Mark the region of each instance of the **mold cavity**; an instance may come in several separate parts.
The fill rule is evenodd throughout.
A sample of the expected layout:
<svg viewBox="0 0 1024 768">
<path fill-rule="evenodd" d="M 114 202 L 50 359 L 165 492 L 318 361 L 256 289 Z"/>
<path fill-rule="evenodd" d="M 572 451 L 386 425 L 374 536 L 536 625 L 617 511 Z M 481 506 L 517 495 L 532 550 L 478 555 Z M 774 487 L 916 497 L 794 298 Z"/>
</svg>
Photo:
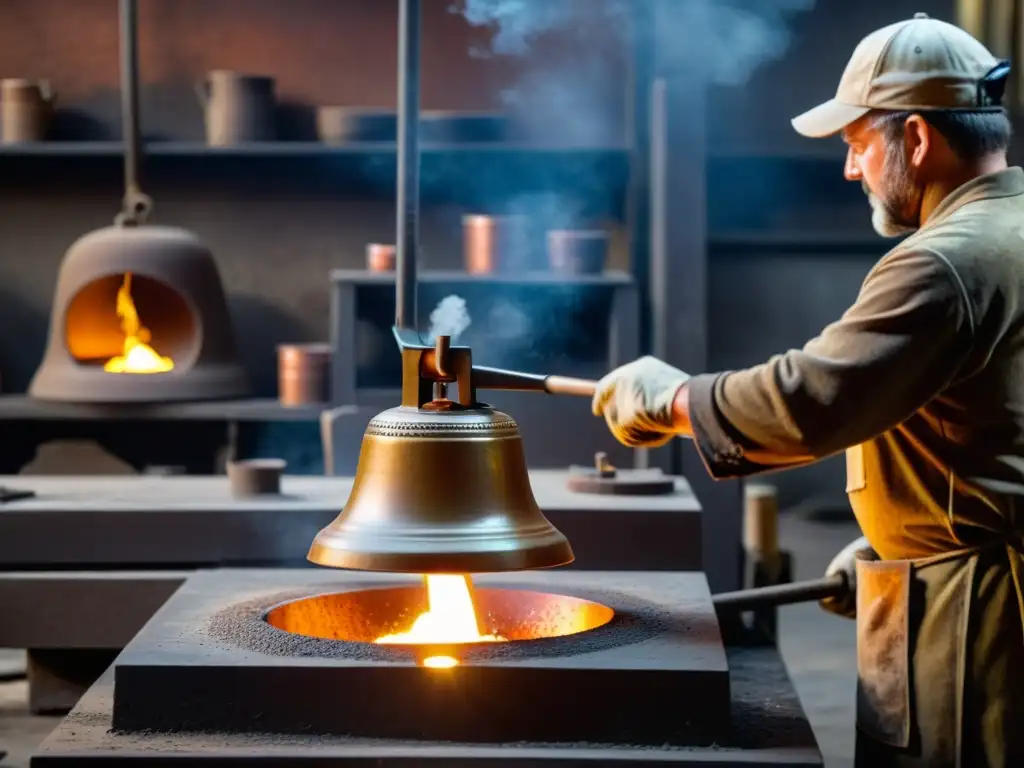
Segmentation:
<svg viewBox="0 0 1024 768">
<path fill-rule="evenodd" d="M 198 343 L 198 325 L 185 299 L 162 281 L 132 273 L 122 273 L 102 277 L 86 285 L 70 301 L 65 314 L 65 343 L 70 354 L 78 364 L 101 366 L 110 373 L 160 373 L 172 370 L 194 356 Z"/>
<path fill-rule="evenodd" d="M 429 609 L 426 589 L 418 586 L 402 586 L 325 594 L 302 598 L 275 606 L 265 616 L 266 622 L 280 630 L 309 637 L 351 642 L 374 643 L 380 638 L 409 631 L 415 620 Z M 520 641 L 560 637 L 582 633 L 607 625 L 614 616 L 614 611 L 608 606 L 571 596 L 529 591 L 476 587 L 472 592 L 480 633 L 499 637 L 504 641 Z"/>
</svg>

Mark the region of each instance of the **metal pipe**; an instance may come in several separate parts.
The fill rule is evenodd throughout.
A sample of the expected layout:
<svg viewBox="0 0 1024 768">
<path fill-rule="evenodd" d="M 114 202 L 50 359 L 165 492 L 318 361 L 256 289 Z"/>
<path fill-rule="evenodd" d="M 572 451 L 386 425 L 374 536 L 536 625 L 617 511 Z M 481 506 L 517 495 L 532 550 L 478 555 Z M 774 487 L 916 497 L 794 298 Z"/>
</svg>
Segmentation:
<svg viewBox="0 0 1024 768">
<path fill-rule="evenodd" d="M 421 0 L 399 0 L 397 156 L 397 190 L 396 195 L 397 217 L 396 250 L 396 305 L 395 326 L 416 329 L 416 303 L 419 196 L 419 150 L 418 146 L 420 71 L 420 30 Z"/>
<path fill-rule="evenodd" d="M 846 575 L 839 574 L 814 580 L 721 593 L 711 596 L 715 609 L 725 609 L 731 611 L 745 611 L 783 605 L 815 601 L 833 597 L 839 597 L 847 593 L 850 588 Z"/>
<path fill-rule="evenodd" d="M 120 49 L 120 78 L 122 125 L 122 139 L 124 146 L 124 209 L 122 213 L 122 222 L 128 224 L 138 223 L 135 215 L 145 213 L 143 209 L 136 210 L 137 201 L 142 197 L 138 181 L 139 169 L 140 121 L 138 98 L 139 85 L 138 62 L 137 0 L 119 0 Z"/>
</svg>

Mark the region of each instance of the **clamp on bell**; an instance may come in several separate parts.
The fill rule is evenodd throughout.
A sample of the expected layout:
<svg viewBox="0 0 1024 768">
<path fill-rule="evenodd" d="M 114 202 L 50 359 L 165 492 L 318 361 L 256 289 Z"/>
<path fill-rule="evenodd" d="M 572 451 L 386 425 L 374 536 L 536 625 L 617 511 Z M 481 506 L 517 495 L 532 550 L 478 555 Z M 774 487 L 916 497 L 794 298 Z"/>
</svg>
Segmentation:
<svg viewBox="0 0 1024 768">
<path fill-rule="evenodd" d="M 315 537 L 307 558 L 318 565 L 361 570 L 420 573 L 473 573 L 532 569 L 566 565 L 575 559 L 568 541 L 545 517 L 533 496 L 519 427 L 511 417 L 477 401 L 475 374 L 501 388 L 543 389 L 544 377 L 526 377 L 526 384 L 509 372 L 488 373 L 489 369 L 473 369 L 470 347 L 450 345 L 450 337 L 440 335 L 432 346 L 424 343 L 416 332 L 396 327 L 394 331 L 402 356 L 402 404 L 372 418 L 365 431 L 351 495 L 341 514 Z"/>
</svg>

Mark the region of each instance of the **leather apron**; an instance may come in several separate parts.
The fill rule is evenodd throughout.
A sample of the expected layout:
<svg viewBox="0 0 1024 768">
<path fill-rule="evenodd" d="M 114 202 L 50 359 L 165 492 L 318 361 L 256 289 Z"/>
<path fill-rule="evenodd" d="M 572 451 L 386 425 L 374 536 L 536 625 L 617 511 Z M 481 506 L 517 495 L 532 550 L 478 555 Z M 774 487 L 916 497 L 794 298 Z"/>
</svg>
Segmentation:
<svg viewBox="0 0 1024 768">
<path fill-rule="evenodd" d="M 877 768 L 913 766 L 923 768 L 984 768 L 991 765 L 1024 765 L 1006 753 L 1007 732 L 1024 729 L 1019 705 L 1014 715 L 1014 702 L 1002 708 L 997 728 L 971 722 L 966 732 L 971 743 L 965 749 L 965 679 L 970 671 L 971 636 L 969 629 L 979 561 L 998 568 L 1007 579 L 1020 568 L 1016 548 L 1001 542 L 989 547 L 966 549 L 923 559 L 882 561 L 859 557 L 857 563 L 857 662 L 858 668 L 856 765 Z M 1020 636 L 1020 615 L 1015 594 L 1000 593 L 999 599 L 1016 618 L 1017 627 L 1011 627 L 1013 639 Z M 1010 640 L 1010 666 L 1017 670 L 1023 653 Z M 1015 674 L 1007 674 L 1006 687 L 1014 686 Z M 990 634 L 1010 636 L 996 626 Z M 979 697 L 993 697 L 990 685 Z M 992 719 L 969 713 L 967 718 Z"/>
</svg>

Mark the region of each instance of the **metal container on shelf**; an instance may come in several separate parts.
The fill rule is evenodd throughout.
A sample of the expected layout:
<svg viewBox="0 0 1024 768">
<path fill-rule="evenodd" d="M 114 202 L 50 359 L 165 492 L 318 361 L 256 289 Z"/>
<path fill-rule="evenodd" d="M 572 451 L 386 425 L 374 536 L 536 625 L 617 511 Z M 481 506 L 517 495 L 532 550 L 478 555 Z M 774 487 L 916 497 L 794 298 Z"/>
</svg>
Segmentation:
<svg viewBox="0 0 1024 768">
<path fill-rule="evenodd" d="M 327 403 L 330 399 L 330 367 L 332 350 L 329 344 L 314 343 L 281 345 L 278 349 L 279 402 L 287 407 Z"/>
<path fill-rule="evenodd" d="M 367 245 L 366 253 L 367 263 L 367 269 L 373 272 L 394 272 L 396 264 L 396 250 L 394 245 L 386 244 L 372 243 Z"/>
<path fill-rule="evenodd" d="M 528 225 L 524 216 L 465 215 L 463 219 L 465 264 L 467 271 L 475 275 L 520 273 L 529 270 L 529 248 Z"/>
<path fill-rule="evenodd" d="M 353 142 L 389 142 L 395 140 L 397 116 L 395 112 L 380 108 L 370 108 L 335 106 L 320 106 L 317 110 L 317 134 L 320 140 L 326 144 L 337 145 Z"/>
<path fill-rule="evenodd" d="M 603 230 L 551 230 L 547 235 L 549 264 L 552 271 L 559 274 L 576 275 L 590 275 L 602 273 L 607 262 L 609 238 L 608 233 Z"/>
<path fill-rule="evenodd" d="M 0 85 L 0 141 L 5 144 L 43 141 L 53 116 L 56 94 L 46 80 L 34 81 L 23 79 L 4 79 Z"/>
<path fill-rule="evenodd" d="M 421 139 L 425 142 L 448 144 L 509 141 L 510 137 L 509 119 L 507 115 L 497 112 L 479 112 L 428 110 L 420 113 L 420 125 Z"/>
<path fill-rule="evenodd" d="M 226 470 L 232 495 L 236 498 L 248 498 L 267 495 L 281 495 L 281 477 L 286 468 L 286 462 L 280 459 L 268 458 L 261 459 L 236 460 L 227 462 Z"/>
<path fill-rule="evenodd" d="M 227 70 L 217 70 L 208 73 L 207 78 L 196 86 L 197 95 L 204 110 L 207 142 L 211 146 L 229 146 L 243 143 L 272 141 L 277 138 L 275 80 L 268 76 L 245 74 Z"/>
</svg>

